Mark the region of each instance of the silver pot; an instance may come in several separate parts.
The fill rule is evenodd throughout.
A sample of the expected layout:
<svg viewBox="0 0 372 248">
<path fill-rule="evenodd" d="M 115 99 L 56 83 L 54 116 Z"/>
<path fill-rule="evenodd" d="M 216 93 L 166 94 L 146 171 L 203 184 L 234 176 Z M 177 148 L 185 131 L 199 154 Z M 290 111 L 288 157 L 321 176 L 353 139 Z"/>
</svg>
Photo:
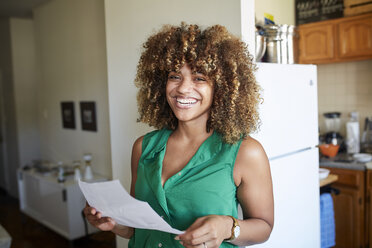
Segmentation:
<svg viewBox="0 0 372 248">
<path fill-rule="evenodd" d="M 296 59 L 294 47 L 294 39 L 297 38 L 296 30 L 295 26 L 287 25 L 264 25 L 265 34 L 263 34 L 267 37 L 266 60 L 267 62 L 287 64 L 292 64 L 296 63 Z"/>
<path fill-rule="evenodd" d="M 262 57 L 264 56 L 266 49 L 266 37 L 262 35 L 261 35 L 257 32 L 256 31 L 255 40 L 255 53 L 256 61 L 261 61 Z"/>
</svg>

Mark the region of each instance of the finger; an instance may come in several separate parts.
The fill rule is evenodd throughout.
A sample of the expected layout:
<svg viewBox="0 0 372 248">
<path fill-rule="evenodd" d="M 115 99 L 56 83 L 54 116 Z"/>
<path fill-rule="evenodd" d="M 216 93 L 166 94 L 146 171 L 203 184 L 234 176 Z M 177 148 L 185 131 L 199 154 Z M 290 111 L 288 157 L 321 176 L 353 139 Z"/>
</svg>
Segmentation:
<svg viewBox="0 0 372 248">
<path fill-rule="evenodd" d="M 107 217 L 109 221 L 115 224 L 116 224 L 116 221 L 110 217 Z"/>
<path fill-rule="evenodd" d="M 102 217 L 104 218 L 101 218 L 97 221 L 101 224 L 109 222 L 112 222 L 111 219 L 112 218 L 106 217 Z"/>
<path fill-rule="evenodd" d="M 98 228 L 103 224 L 111 224 L 113 227 L 116 223 L 117 222 L 113 222 L 115 221 L 109 217 L 96 218 L 98 217 L 96 216 L 90 216 L 90 217 L 86 219 L 90 222 L 89 223 Z"/>
<path fill-rule="evenodd" d="M 96 226 L 100 224 L 98 219 L 94 216 L 91 216 L 87 218 L 87 221 L 92 225 L 96 227 Z"/>
<path fill-rule="evenodd" d="M 204 219 L 203 217 L 199 218 L 186 230 L 185 229 L 185 233 L 177 236 L 179 240 L 191 239 L 190 238 L 190 237 L 193 231 L 201 226 Z"/>
<path fill-rule="evenodd" d="M 210 241 L 215 238 L 213 234 L 211 233 L 206 233 L 208 234 L 199 237 L 192 240 L 191 241 L 190 243 L 193 245 L 202 244 L 202 245 L 205 244 L 203 243 L 208 244 L 208 241 Z M 209 247 L 211 247 L 210 245 Z"/>
<path fill-rule="evenodd" d="M 187 244 L 196 245 L 211 239 L 212 235 L 211 232 L 210 234 L 211 229 L 210 225 L 202 220 L 201 221 L 195 222 L 190 228 L 186 230 L 185 234 L 181 235 L 180 234 L 180 239 L 186 243 Z"/>
<path fill-rule="evenodd" d="M 96 211 L 96 209 L 92 207 L 88 206 L 90 207 L 85 207 L 84 210 L 84 214 L 86 215 L 90 214 L 95 215 Z"/>
<path fill-rule="evenodd" d="M 192 238 L 196 238 L 204 235 L 208 233 L 210 228 L 208 224 L 203 221 L 205 220 L 199 220 L 201 221 L 197 221 L 188 228 L 183 236 L 184 238 L 188 239 Z"/>
<path fill-rule="evenodd" d="M 208 243 L 206 242 L 213 240 L 211 239 L 215 239 L 214 238 L 213 234 L 209 233 L 206 234 L 189 240 L 182 240 L 183 243 L 187 245 L 194 246 L 203 245 L 203 243 Z"/>
<path fill-rule="evenodd" d="M 96 210 L 93 208 L 89 207 L 85 207 L 83 211 L 84 215 L 87 217 L 89 215 L 93 215 L 96 213 L 91 211 L 93 210 L 91 209 L 94 209 L 94 211 Z"/>
</svg>

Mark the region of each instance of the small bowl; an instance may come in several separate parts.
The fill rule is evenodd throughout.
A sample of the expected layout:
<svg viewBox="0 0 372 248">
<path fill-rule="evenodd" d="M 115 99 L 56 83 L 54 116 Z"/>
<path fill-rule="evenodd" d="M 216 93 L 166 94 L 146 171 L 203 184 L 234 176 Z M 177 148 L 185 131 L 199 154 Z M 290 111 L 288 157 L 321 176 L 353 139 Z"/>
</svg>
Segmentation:
<svg viewBox="0 0 372 248">
<path fill-rule="evenodd" d="M 319 168 L 319 180 L 321 180 L 327 178 L 330 172 L 330 170 L 323 168 Z"/>
<path fill-rule="evenodd" d="M 339 145 L 327 144 L 323 144 L 319 145 L 320 152 L 325 156 L 331 157 L 335 157 L 337 154 L 340 146 Z"/>
<path fill-rule="evenodd" d="M 372 156 L 371 154 L 361 153 L 356 153 L 358 154 L 354 154 L 353 157 L 355 160 L 361 163 L 366 163 L 372 161 Z"/>
</svg>

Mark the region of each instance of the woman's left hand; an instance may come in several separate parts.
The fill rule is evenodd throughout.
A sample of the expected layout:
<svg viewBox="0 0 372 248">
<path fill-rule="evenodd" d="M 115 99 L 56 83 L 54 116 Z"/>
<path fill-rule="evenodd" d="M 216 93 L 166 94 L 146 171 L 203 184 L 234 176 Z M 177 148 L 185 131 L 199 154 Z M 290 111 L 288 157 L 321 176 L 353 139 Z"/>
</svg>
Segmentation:
<svg viewBox="0 0 372 248">
<path fill-rule="evenodd" d="M 230 238 L 231 234 L 231 230 L 233 225 L 233 221 L 230 216 L 216 215 L 207 215 L 209 216 L 200 217 L 186 230 L 184 234 L 177 236 L 176 239 L 180 241 L 183 246 L 187 248 L 218 248 L 224 240 Z"/>
</svg>

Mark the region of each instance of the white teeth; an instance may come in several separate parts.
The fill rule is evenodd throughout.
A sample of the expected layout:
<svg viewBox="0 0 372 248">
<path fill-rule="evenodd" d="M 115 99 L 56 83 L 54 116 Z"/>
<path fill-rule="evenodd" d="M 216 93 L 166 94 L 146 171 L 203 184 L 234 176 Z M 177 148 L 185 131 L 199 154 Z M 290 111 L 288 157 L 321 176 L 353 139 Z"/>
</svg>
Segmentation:
<svg viewBox="0 0 372 248">
<path fill-rule="evenodd" d="M 177 102 L 181 104 L 193 104 L 197 102 L 197 100 L 193 99 L 186 98 L 185 100 L 185 98 L 181 99 L 177 98 Z"/>
</svg>

